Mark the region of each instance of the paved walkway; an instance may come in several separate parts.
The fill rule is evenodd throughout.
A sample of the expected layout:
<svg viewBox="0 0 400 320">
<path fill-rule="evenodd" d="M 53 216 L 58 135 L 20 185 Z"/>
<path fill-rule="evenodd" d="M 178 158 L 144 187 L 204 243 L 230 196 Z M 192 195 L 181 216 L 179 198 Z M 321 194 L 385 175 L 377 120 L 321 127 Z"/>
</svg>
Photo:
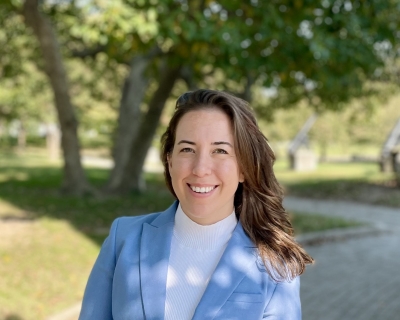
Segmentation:
<svg viewBox="0 0 400 320">
<path fill-rule="evenodd" d="M 299 239 L 304 242 L 307 250 L 316 260 L 315 265 L 309 267 L 301 279 L 301 295 L 304 320 L 393 320 L 400 319 L 400 209 L 366 205 L 351 202 L 314 200 L 288 197 L 284 201 L 285 207 L 289 210 L 313 213 L 329 216 L 336 216 L 368 223 L 369 227 L 347 230 L 330 231 L 307 236 Z M 48 319 L 57 320 L 76 320 L 80 305 L 76 305 L 62 313 Z M 309 241 L 313 239 L 322 239 L 322 241 Z M 310 245 L 306 243 L 317 243 L 317 245 Z M 330 240 L 324 242 L 324 237 Z"/>
<path fill-rule="evenodd" d="M 346 237 L 338 237 L 337 241 L 330 242 L 315 246 L 305 246 L 308 252 L 313 256 L 316 261 L 315 265 L 311 266 L 301 278 L 301 295 L 304 320 L 389 320 L 400 319 L 400 209 L 394 209 L 383 207 L 364 205 L 349 202 L 333 201 L 319 201 L 289 197 L 285 201 L 286 209 L 341 217 L 366 222 L 371 225 L 371 229 L 379 232 L 365 232 L 362 237 L 354 231 L 354 238 L 349 231 Z"/>
</svg>

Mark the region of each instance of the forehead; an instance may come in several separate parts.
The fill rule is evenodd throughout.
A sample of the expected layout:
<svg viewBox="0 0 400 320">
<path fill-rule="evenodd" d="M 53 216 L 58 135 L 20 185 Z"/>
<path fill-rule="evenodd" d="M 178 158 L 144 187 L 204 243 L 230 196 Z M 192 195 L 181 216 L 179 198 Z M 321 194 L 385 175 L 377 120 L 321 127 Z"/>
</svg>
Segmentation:
<svg viewBox="0 0 400 320">
<path fill-rule="evenodd" d="M 183 138 L 187 138 L 188 135 L 198 139 L 203 138 L 224 138 L 233 141 L 232 125 L 230 119 L 226 113 L 218 109 L 201 109 L 199 110 L 191 111 L 182 116 L 176 128 L 176 139 Z"/>
</svg>

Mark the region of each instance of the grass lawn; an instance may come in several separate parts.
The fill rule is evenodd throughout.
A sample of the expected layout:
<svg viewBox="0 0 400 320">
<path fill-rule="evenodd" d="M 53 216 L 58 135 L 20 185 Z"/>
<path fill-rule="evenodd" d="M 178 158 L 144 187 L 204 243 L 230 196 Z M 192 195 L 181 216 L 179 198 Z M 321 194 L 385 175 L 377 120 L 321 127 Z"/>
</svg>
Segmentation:
<svg viewBox="0 0 400 320">
<path fill-rule="evenodd" d="M 323 231 L 331 229 L 338 229 L 354 227 L 362 226 L 364 224 L 359 222 L 333 217 L 329 217 L 321 216 L 316 214 L 300 212 L 291 213 L 291 221 L 294 227 L 296 235 L 313 232 L 319 231 Z"/>
<path fill-rule="evenodd" d="M 0 156 L 0 275 L 0 319 L 18 319 L 31 320 L 43 319 L 52 314 L 59 312 L 81 300 L 88 275 L 111 223 L 118 216 L 135 215 L 162 210 L 168 207 L 172 201 L 172 197 L 163 185 L 162 177 L 158 175 L 148 175 L 148 190 L 144 195 L 132 194 L 126 197 L 88 198 L 78 198 L 61 195 L 58 190 L 61 180 L 60 164 L 48 162 L 43 155 L 35 153 L 20 155 L 12 153 L 7 154 L 2 152 Z M 88 169 L 87 173 L 92 183 L 99 185 L 106 181 L 108 171 L 101 169 Z"/>
<path fill-rule="evenodd" d="M 98 245 L 73 227 L 68 221 L 42 217 L 34 221 L 15 222 L 0 226 L 0 229 L 9 229 L 6 235 L 0 236 L 0 273 L 4 276 L 0 277 L 0 319 L 44 319 L 51 314 L 58 312 L 74 304 L 81 299 L 85 282 L 98 250 Z M 4 203 L 0 201 L 0 211 Z"/>
<path fill-rule="evenodd" d="M 122 197 L 94 197 L 78 198 L 62 195 L 57 191 L 61 181 L 60 163 L 48 161 L 43 153 L 33 152 L 18 154 L 11 152 L 1 152 L 0 157 L 0 275 L 0 319 L 42 319 L 80 301 L 87 278 L 100 246 L 112 221 L 118 216 L 135 215 L 163 210 L 169 206 L 173 199 L 166 188 L 161 175 L 147 174 L 148 190 L 142 194 L 133 194 Z M 309 215 L 293 214 L 293 221 L 296 233 L 315 231 L 333 228 L 353 226 L 351 222 Z M 89 168 L 87 172 L 91 183 L 101 186 L 106 180 L 109 172 L 105 169 Z M 280 168 L 280 173 L 283 177 L 286 169 Z M 287 174 L 288 181 L 292 174 Z"/>
<path fill-rule="evenodd" d="M 287 162 L 282 160 L 275 163 L 275 171 L 278 179 L 285 188 L 287 194 L 301 197 L 321 199 L 333 199 L 355 201 L 366 203 L 396 207 L 400 207 L 400 188 L 396 186 L 393 174 L 380 172 L 379 167 L 376 163 L 354 163 L 350 162 L 336 163 L 323 163 L 319 164 L 317 170 L 309 172 L 296 172 L 289 170 L 289 166 Z"/>
</svg>

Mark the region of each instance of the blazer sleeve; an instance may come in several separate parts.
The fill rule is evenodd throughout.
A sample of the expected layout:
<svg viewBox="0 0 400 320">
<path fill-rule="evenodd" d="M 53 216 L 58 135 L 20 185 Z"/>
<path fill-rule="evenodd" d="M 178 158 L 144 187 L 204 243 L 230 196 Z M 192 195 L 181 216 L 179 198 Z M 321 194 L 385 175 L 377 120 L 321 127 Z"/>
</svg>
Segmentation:
<svg viewBox="0 0 400 320">
<path fill-rule="evenodd" d="M 300 279 L 301 278 L 297 277 L 290 282 L 278 282 L 276 286 L 273 294 L 264 312 L 263 319 L 274 320 L 301 320 L 302 316 L 301 314 L 300 291 Z"/>
<path fill-rule="evenodd" d="M 112 224 L 109 236 L 107 237 L 102 246 L 98 257 L 90 274 L 83 298 L 79 320 L 112 320 L 112 292 L 113 276 L 116 263 L 116 237 L 119 219 L 116 219 Z"/>
</svg>

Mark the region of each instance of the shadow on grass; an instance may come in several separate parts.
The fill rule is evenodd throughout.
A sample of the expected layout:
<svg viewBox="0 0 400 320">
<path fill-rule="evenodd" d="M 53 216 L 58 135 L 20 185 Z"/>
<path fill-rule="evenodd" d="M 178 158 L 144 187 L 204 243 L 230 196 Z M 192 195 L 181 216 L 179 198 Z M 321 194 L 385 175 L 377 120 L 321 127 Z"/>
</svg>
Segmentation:
<svg viewBox="0 0 400 320">
<path fill-rule="evenodd" d="M 25 211 L 28 215 L 21 217 L 16 217 L 6 212 L 1 213 L 2 220 L 9 219 L 34 219 L 44 217 L 49 217 L 68 221 L 78 230 L 85 234 L 97 243 L 101 244 L 108 232 L 111 222 L 116 218 L 122 216 L 132 216 L 165 210 L 173 201 L 173 197 L 166 188 L 162 174 L 146 174 L 147 190 L 142 193 L 133 193 L 122 196 L 104 196 L 98 197 L 88 196 L 82 198 L 60 194 L 60 188 L 62 177 L 62 169 L 55 166 L 27 166 L 18 164 L 14 166 L 9 164 L 0 169 L 0 197 L 4 200 Z M 368 183 L 359 179 L 330 179 L 328 180 L 319 180 L 285 181 L 285 187 L 289 195 L 312 198 L 350 200 L 383 205 L 400 206 L 399 189 L 392 186 Z M 106 183 L 109 173 L 108 169 L 90 168 L 85 170 L 91 183 L 99 188 Z"/>
<path fill-rule="evenodd" d="M 56 167 L 46 166 L 25 167 L 21 166 L 7 166 L 7 168 L 0 168 L 0 198 L 27 212 L 25 217 L 16 217 L 6 212 L 1 213 L 2 220 L 9 219 L 34 219 L 45 217 L 60 219 L 68 221 L 78 230 L 85 234 L 100 245 L 107 234 L 112 221 L 116 218 L 122 216 L 132 216 L 165 210 L 172 202 L 173 198 L 165 186 L 163 176 L 159 174 L 146 174 L 147 189 L 145 193 L 133 193 L 123 196 L 105 196 L 97 197 L 89 196 L 81 198 L 61 194 L 60 190 L 62 169 Z M 104 169 L 91 168 L 86 170 L 90 182 L 97 187 L 104 185 L 108 177 L 109 171 Z"/>
<path fill-rule="evenodd" d="M 368 183 L 359 179 L 339 179 L 335 180 L 305 181 L 292 183 L 288 182 L 285 183 L 286 194 L 302 197 L 318 199 L 328 199 L 354 201 L 363 203 L 367 203 L 375 205 L 380 205 L 396 207 L 400 207 L 400 189 L 396 186 L 394 181 L 387 181 L 384 183 Z"/>
<path fill-rule="evenodd" d="M 347 162 L 335 163 L 329 162 L 319 163 L 316 170 L 300 172 L 290 170 L 286 161 L 278 161 L 275 170 L 278 179 L 284 186 L 288 194 L 308 198 L 356 201 L 358 202 L 388 206 L 400 207 L 400 189 L 397 184 L 393 173 L 389 173 L 381 172 L 377 163 L 353 162 Z"/>
<path fill-rule="evenodd" d="M 23 320 L 23 318 L 18 315 L 14 314 L 12 314 L 7 316 L 3 319 L 6 320 Z"/>
<path fill-rule="evenodd" d="M 32 219 L 47 217 L 69 221 L 75 228 L 89 237 L 98 244 L 102 243 L 108 232 L 111 222 L 116 218 L 122 216 L 132 216 L 165 210 L 171 204 L 174 199 L 166 188 L 162 174 L 146 174 L 147 190 L 142 193 L 133 193 L 122 196 L 104 196 L 98 197 L 88 196 L 82 198 L 60 194 L 60 188 L 62 177 L 62 169 L 54 166 L 40 166 L 8 165 L 0 169 L 0 197 L 4 200 L 25 211 L 28 215 L 21 217 L 16 217 L 6 212 L 1 212 L 1 219 Z M 285 187 L 288 194 L 308 198 L 350 200 L 383 205 L 400 206 L 399 189 L 389 186 L 367 183 L 358 179 L 312 180 L 285 182 Z M 108 169 L 90 168 L 85 170 L 91 183 L 99 188 L 106 183 L 109 173 Z"/>
</svg>

